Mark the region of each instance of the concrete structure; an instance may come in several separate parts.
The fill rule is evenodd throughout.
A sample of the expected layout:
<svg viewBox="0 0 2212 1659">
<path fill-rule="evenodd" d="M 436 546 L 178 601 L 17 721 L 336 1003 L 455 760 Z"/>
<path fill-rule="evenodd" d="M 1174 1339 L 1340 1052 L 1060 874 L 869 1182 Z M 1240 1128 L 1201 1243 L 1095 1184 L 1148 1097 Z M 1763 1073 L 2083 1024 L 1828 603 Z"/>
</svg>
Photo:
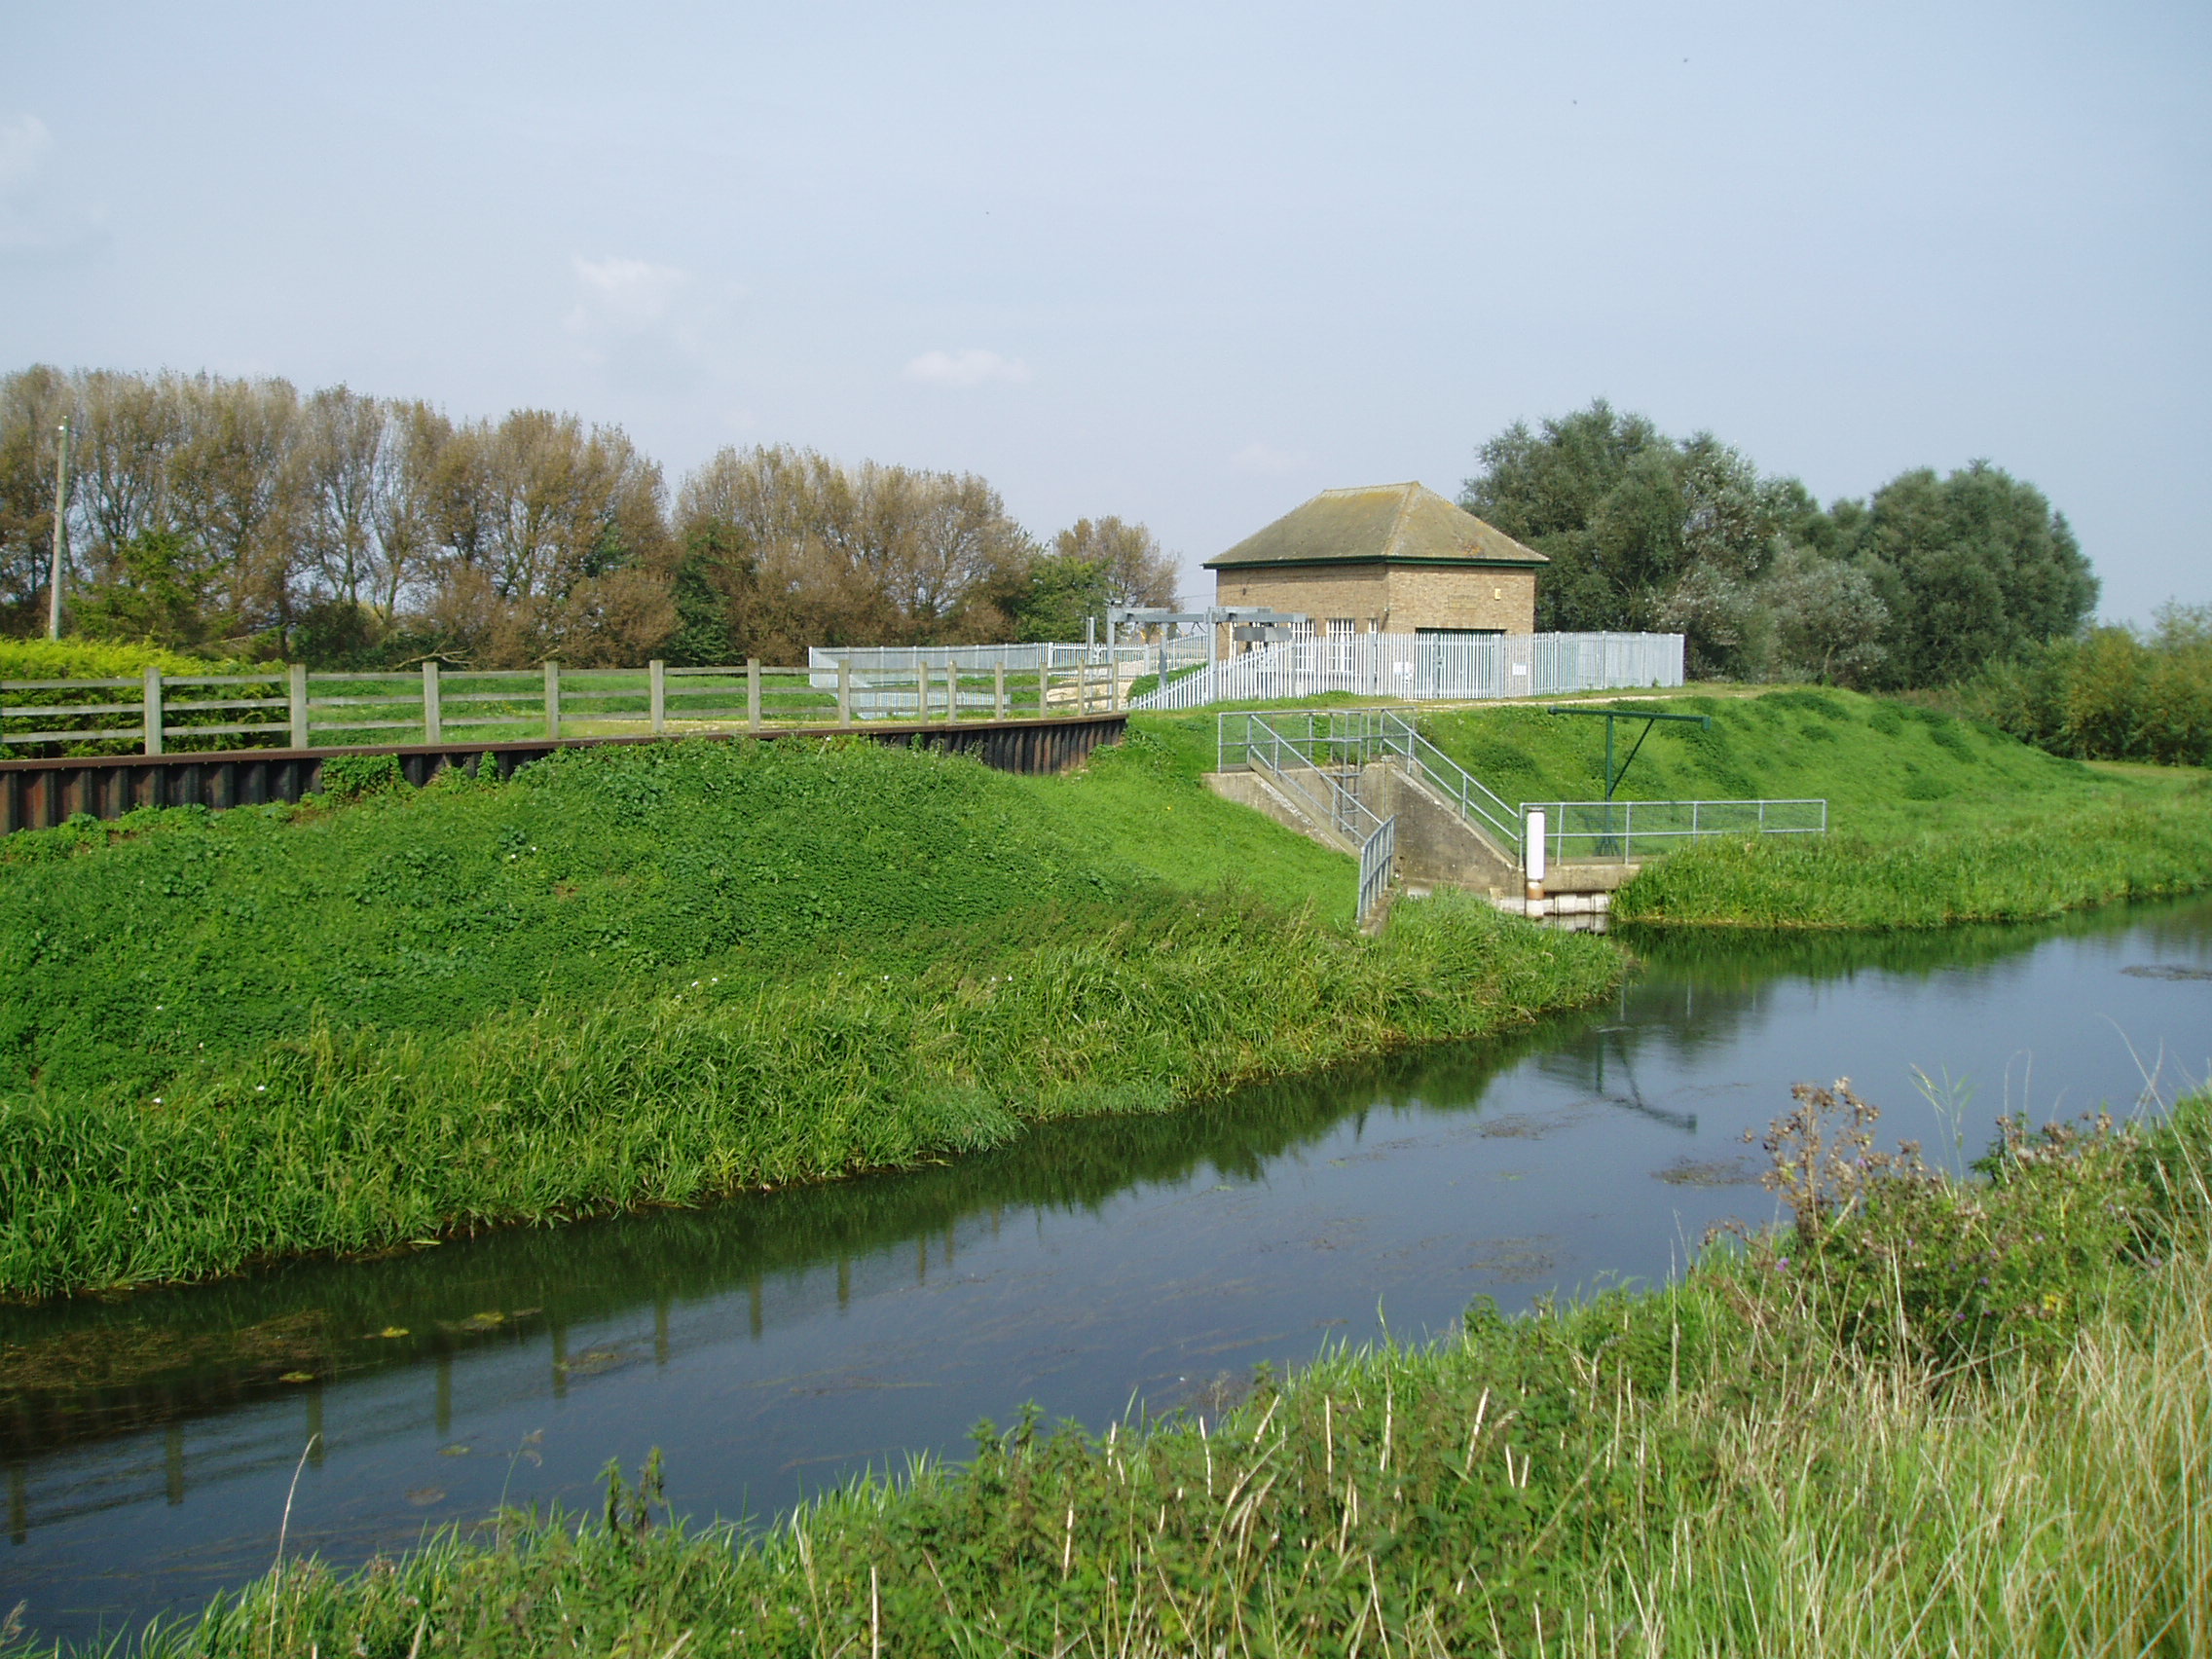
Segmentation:
<svg viewBox="0 0 2212 1659">
<path fill-rule="evenodd" d="M 1537 572 L 1546 558 L 1418 483 L 1328 490 L 1204 565 L 1216 573 L 1216 603 L 1305 613 L 1331 635 L 1373 633 L 1463 635 L 1534 632 Z"/>
</svg>

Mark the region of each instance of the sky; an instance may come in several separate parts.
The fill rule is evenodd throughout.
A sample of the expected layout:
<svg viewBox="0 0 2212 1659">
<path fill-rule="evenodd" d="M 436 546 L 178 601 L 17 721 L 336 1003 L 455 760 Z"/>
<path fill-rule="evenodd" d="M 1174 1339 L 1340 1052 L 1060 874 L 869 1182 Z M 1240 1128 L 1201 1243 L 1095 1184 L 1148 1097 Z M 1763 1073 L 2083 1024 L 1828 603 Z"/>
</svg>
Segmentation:
<svg viewBox="0 0 2212 1659">
<path fill-rule="evenodd" d="M 152 4 L 0 2 L 0 363 L 251 374 L 432 400 L 460 419 L 549 406 L 623 426 L 678 479 L 722 446 L 777 443 L 986 477 L 1037 534 L 1106 512 L 1149 523 L 1204 593 L 1198 564 L 1323 488 L 1416 478 L 1455 496 L 1499 429 L 1607 398 L 1679 435 L 1705 428 L 1826 498 L 1865 495 L 1904 469 L 1989 460 L 2039 486 L 2069 518 L 2103 580 L 2103 614 L 2141 621 L 2164 599 L 2212 600 L 2212 6 L 2135 4 Z"/>
</svg>

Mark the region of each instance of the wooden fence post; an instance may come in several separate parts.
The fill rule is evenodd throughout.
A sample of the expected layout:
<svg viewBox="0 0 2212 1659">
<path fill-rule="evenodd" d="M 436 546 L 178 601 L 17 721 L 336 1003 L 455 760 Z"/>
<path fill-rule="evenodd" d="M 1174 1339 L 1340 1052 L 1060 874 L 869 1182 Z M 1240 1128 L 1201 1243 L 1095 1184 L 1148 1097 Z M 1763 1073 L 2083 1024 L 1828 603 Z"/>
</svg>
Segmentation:
<svg viewBox="0 0 2212 1659">
<path fill-rule="evenodd" d="M 305 751 L 312 743 L 308 668 L 304 663 L 288 664 L 288 699 L 291 748 Z"/>
<path fill-rule="evenodd" d="M 162 674 L 158 667 L 150 666 L 143 671 L 143 750 L 147 756 L 161 756 L 164 752 L 164 697 Z"/>
<path fill-rule="evenodd" d="M 1039 662 L 1038 716 L 1044 719 L 1049 713 L 1049 690 L 1051 668 L 1050 645 L 1040 647 Z"/>
<path fill-rule="evenodd" d="M 543 697 L 547 739 L 551 741 L 561 738 L 561 719 L 558 659 L 547 659 L 543 665 Z"/>
<path fill-rule="evenodd" d="M 946 668 L 946 719 L 948 724 L 956 724 L 959 718 L 959 703 L 961 692 L 961 680 L 957 662 L 948 660 Z"/>
<path fill-rule="evenodd" d="M 1007 716 L 1006 668 L 1003 659 L 994 666 L 993 719 L 1002 721 Z"/>
<path fill-rule="evenodd" d="M 422 666 L 424 742 L 430 746 L 443 743 L 442 713 L 442 692 L 439 662 L 434 658 L 424 660 Z"/>
<path fill-rule="evenodd" d="M 756 733 L 761 729 L 761 672 L 759 660 L 756 657 L 747 659 L 747 722 L 749 731 Z"/>
<path fill-rule="evenodd" d="M 849 659 L 840 659 L 838 664 L 837 714 L 839 726 L 850 726 L 853 721 L 851 694 L 851 676 Z"/>
<path fill-rule="evenodd" d="M 648 664 L 648 696 L 650 730 L 655 736 L 664 734 L 666 721 L 666 664 L 664 659 L 652 659 Z"/>
</svg>

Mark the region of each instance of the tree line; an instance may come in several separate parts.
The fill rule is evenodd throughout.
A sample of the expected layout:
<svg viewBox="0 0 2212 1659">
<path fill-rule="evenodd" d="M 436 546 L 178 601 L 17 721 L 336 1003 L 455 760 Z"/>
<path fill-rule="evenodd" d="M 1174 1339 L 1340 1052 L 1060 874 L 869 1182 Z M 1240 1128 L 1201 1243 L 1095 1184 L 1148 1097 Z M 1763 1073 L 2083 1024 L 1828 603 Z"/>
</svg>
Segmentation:
<svg viewBox="0 0 2212 1659">
<path fill-rule="evenodd" d="M 1465 507 L 1551 558 L 1539 580 L 1538 628 L 1569 631 L 1652 629 L 1683 633 L 1693 678 L 1815 681 L 1875 689 L 1948 684 L 2080 633 L 2092 611 L 2099 586 L 2067 522 L 2035 487 L 1983 461 L 1941 477 L 1929 468 L 1906 471 L 1864 499 L 1839 499 L 1824 509 L 1798 479 L 1769 475 L 1708 432 L 1677 440 L 1603 401 L 1536 426 L 1517 422 L 1479 450 L 1481 470 L 1465 484 Z"/>
<path fill-rule="evenodd" d="M 0 634 L 25 636 L 45 627 L 59 427 L 70 424 L 64 599 L 70 632 L 191 650 L 287 657 L 328 667 L 398 666 L 431 656 L 487 667 L 520 666 L 552 656 L 587 664 L 803 659 L 806 646 L 1076 638 L 1109 605 L 1171 602 L 1177 566 L 1143 525 L 1109 516 L 1082 520 L 1043 542 L 1022 528 L 983 478 L 866 461 L 854 466 L 794 447 L 727 448 L 681 480 L 671 499 L 661 467 L 618 427 L 541 409 L 458 423 L 424 401 L 369 396 L 340 386 L 303 394 L 283 379 L 62 370 L 41 364 L 0 378 Z"/>
</svg>

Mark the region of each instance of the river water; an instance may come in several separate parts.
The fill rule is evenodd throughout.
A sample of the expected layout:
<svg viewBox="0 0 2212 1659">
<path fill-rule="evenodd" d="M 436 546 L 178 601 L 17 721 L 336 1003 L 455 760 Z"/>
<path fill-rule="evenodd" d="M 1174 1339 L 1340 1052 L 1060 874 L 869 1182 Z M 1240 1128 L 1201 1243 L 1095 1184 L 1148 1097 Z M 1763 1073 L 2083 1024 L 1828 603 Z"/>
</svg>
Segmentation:
<svg viewBox="0 0 2212 1659">
<path fill-rule="evenodd" d="M 291 1486 L 290 1548 L 352 1563 L 507 1502 L 590 1504 L 601 1466 L 665 1449 L 671 1503 L 696 1516 L 764 1516 L 865 1468 L 900 1469 L 914 1453 L 959 1456 L 978 1419 L 1012 1419 L 1027 1402 L 1096 1427 L 1127 1412 L 1219 1411 L 1262 1361 L 1292 1367 L 1328 1345 L 1439 1333 L 1478 1295 L 1516 1309 L 1543 1295 L 1668 1275 L 1715 1222 L 1772 1217 L 1745 1134 L 1786 1110 L 1791 1083 L 1848 1077 L 1884 1110 L 1884 1138 L 1919 1138 L 1934 1157 L 1979 1154 L 2001 1110 L 2054 1116 L 2163 1102 L 2212 1071 L 2212 901 L 1903 939 L 1625 938 L 1643 964 L 1612 1002 L 1493 1041 L 1442 1048 L 1266 1088 L 1170 1117 L 1062 1124 L 958 1165 L 562 1229 L 516 1232 L 367 1263 L 308 1264 L 210 1287 L 0 1311 L 0 1439 L 9 1540 L 0 1547 L 0 1617 L 20 1599 L 31 1631 L 76 1637 L 188 1607 L 270 1566 Z M 1915 1068 L 1954 1103 L 1956 1132 L 1921 1094 Z"/>
</svg>

